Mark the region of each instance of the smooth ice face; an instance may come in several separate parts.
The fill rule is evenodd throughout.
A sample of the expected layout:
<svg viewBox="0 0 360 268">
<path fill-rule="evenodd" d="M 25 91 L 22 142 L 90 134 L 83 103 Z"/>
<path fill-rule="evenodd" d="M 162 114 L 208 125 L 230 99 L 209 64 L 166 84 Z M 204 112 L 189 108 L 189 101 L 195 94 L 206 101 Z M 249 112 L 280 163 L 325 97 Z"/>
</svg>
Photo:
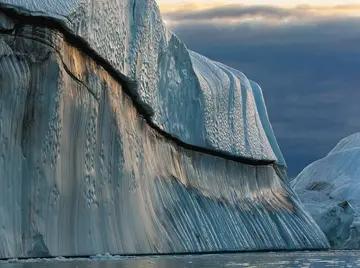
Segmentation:
<svg viewBox="0 0 360 268">
<path fill-rule="evenodd" d="M 154 113 L 152 119 L 159 127 L 187 143 L 252 159 L 276 161 L 281 167 L 286 165 L 277 143 L 269 121 L 260 87 L 246 78 L 242 73 L 187 50 L 184 44 L 172 33 L 165 28 L 155 1 L 151 0 L 69 0 L 65 1 L 45 0 L 0 0 L 2 4 L 12 5 L 28 11 L 33 15 L 48 16 L 59 19 L 75 34 L 84 39 L 96 52 L 130 80 L 137 81 L 137 91 L 142 101 L 152 108 Z"/>
<path fill-rule="evenodd" d="M 357 133 L 346 138 L 339 142 L 335 148 L 324 158 L 317 161 L 306 167 L 292 183 L 295 190 L 303 202 L 307 209 L 328 237 L 333 247 L 340 248 L 360 248 L 360 227 L 359 222 L 360 202 L 360 133 Z M 349 203 L 349 206 L 344 206 L 344 202 Z"/>
<path fill-rule="evenodd" d="M 360 133 L 356 133 L 346 138 L 345 138 L 338 143 L 333 150 L 332 149 L 328 155 L 330 155 L 335 154 L 343 151 L 352 150 L 359 150 L 360 148 Z"/>
</svg>

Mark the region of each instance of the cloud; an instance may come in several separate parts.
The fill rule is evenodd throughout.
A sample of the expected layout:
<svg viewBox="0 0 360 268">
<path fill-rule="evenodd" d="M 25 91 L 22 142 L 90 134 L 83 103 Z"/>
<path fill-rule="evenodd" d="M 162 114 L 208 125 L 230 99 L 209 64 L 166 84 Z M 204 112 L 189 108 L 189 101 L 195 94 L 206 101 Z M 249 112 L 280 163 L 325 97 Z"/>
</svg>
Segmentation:
<svg viewBox="0 0 360 268">
<path fill-rule="evenodd" d="M 205 20 L 239 18 L 243 18 L 256 16 L 280 18 L 304 15 L 307 14 L 301 10 L 292 10 L 283 8 L 266 6 L 256 6 L 234 5 L 227 5 L 218 7 L 201 10 L 190 11 L 185 9 L 172 11 L 172 12 L 165 13 L 165 17 L 171 18 L 171 20 L 182 21 L 194 20 L 198 21 L 201 20 Z"/>
<path fill-rule="evenodd" d="M 171 23 L 198 22 L 205 21 L 228 22 L 235 22 L 254 20 L 259 21 L 263 20 L 275 22 L 293 20 L 307 21 L 316 19 L 350 16 L 359 16 L 360 12 L 360 5 L 353 5 L 329 6 L 323 7 L 319 6 L 301 5 L 294 7 L 289 7 L 269 6 L 261 5 L 253 6 L 237 4 L 219 5 L 209 5 L 201 6 L 194 4 L 189 4 L 187 5 L 183 5 L 163 6 L 162 11 L 163 15 L 166 20 Z"/>
<path fill-rule="evenodd" d="M 348 135 L 360 131 L 360 104 L 360 77 L 359 73 L 360 59 L 360 17 L 343 15 L 332 16 L 316 15 L 300 17 L 280 23 L 268 23 L 264 20 L 259 22 L 255 20 L 225 23 L 210 19 L 216 16 L 228 17 L 239 13 L 239 9 L 231 12 L 224 8 L 212 9 L 205 12 L 200 11 L 199 20 L 191 11 L 189 15 L 181 14 L 170 27 L 190 48 L 212 59 L 225 63 L 242 71 L 250 78 L 256 81 L 262 86 L 270 117 L 274 130 L 289 166 L 289 172 L 292 177 L 299 172 L 309 163 L 326 155 L 339 140 Z M 288 10 L 270 8 L 262 7 L 261 13 L 265 16 L 287 16 Z M 248 9 L 240 11 L 245 14 L 260 12 L 255 6 L 250 13 Z M 307 10 L 315 10 L 315 7 L 303 7 Z"/>
</svg>

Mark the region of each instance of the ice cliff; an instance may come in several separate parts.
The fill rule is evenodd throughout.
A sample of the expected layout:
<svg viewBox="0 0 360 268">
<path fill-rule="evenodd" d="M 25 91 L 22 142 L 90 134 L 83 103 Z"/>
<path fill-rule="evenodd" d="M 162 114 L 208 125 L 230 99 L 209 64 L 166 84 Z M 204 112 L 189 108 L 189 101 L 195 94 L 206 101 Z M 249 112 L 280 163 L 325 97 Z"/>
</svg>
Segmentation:
<svg viewBox="0 0 360 268">
<path fill-rule="evenodd" d="M 315 223 L 304 211 L 297 197 L 291 189 L 285 173 L 285 163 L 271 127 L 260 87 L 240 72 L 187 50 L 178 38 L 164 27 L 155 1 L 115 0 L 98 1 L 82 0 L 55 1 L 49 0 L 0 0 L 0 249 L 0 258 L 18 257 L 91 255 L 108 252 L 114 254 L 136 254 L 233 251 L 240 250 L 326 248 L 328 244 L 326 238 Z"/>
<path fill-rule="evenodd" d="M 359 194 L 360 190 L 360 132 L 346 138 L 340 141 L 332 151 L 325 157 L 313 163 L 304 169 L 293 182 L 294 188 L 307 209 L 313 217 L 327 237 L 332 247 L 336 248 L 355 249 L 360 249 L 360 218 L 358 213 L 360 212 L 360 198 Z"/>
<path fill-rule="evenodd" d="M 184 44 L 173 34 L 167 30 L 162 22 L 158 7 L 154 0 L 108 0 L 104 1 L 84 0 L 1 0 L 0 3 L 20 7 L 24 14 L 40 17 L 51 17 L 58 20 L 72 33 L 82 38 L 103 58 L 130 80 L 139 82 L 136 88 L 139 100 L 151 107 L 152 120 L 165 131 L 172 134 L 187 143 L 253 159 L 275 160 L 281 165 L 286 165 L 276 141 L 268 120 L 266 111 L 259 108 L 264 106 L 261 91 L 257 85 L 249 80 L 241 73 L 187 50 Z"/>
</svg>

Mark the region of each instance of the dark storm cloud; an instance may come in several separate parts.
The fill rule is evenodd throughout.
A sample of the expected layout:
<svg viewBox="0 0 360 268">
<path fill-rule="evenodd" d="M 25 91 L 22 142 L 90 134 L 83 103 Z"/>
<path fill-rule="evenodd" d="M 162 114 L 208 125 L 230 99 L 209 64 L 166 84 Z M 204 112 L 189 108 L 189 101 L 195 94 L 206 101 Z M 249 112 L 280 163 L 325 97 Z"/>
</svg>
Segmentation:
<svg viewBox="0 0 360 268">
<path fill-rule="evenodd" d="M 235 24 L 217 24 L 211 21 L 198 20 L 185 20 L 172 25 L 172 29 L 187 45 L 191 49 L 243 71 L 248 77 L 256 81 L 262 86 L 267 104 L 269 115 L 276 135 L 289 166 L 290 175 L 295 175 L 311 162 L 326 155 L 339 140 L 348 135 L 360 131 L 360 87 L 360 75 L 359 71 L 360 61 L 360 18 L 347 18 L 338 16 L 332 19 L 323 17 L 301 20 L 294 20 L 286 23 L 246 22 Z M 199 17 L 210 18 L 209 11 Z M 211 14 L 217 12 L 211 9 Z"/>
</svg>

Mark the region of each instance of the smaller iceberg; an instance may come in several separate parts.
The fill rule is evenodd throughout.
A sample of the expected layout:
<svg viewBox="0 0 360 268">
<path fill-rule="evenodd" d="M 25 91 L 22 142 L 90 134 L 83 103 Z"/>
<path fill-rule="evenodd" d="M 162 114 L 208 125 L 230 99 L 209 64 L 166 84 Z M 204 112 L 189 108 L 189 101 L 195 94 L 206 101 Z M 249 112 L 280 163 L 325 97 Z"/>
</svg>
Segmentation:
<svg viewBox="0 0 360 268">
<path fill-rule="evenodd" d="M 302 171 L 292 183 L 292 185 L 308 211 L 312 216 L 327 237 L 332 247 L 339 249 L 360 249 L 360 216 L 359 218 L 360 207 L 360 133 L 356 133 L 340 141 L 334 149 L 325 157 L 311 164 Z"/>
</svg>

